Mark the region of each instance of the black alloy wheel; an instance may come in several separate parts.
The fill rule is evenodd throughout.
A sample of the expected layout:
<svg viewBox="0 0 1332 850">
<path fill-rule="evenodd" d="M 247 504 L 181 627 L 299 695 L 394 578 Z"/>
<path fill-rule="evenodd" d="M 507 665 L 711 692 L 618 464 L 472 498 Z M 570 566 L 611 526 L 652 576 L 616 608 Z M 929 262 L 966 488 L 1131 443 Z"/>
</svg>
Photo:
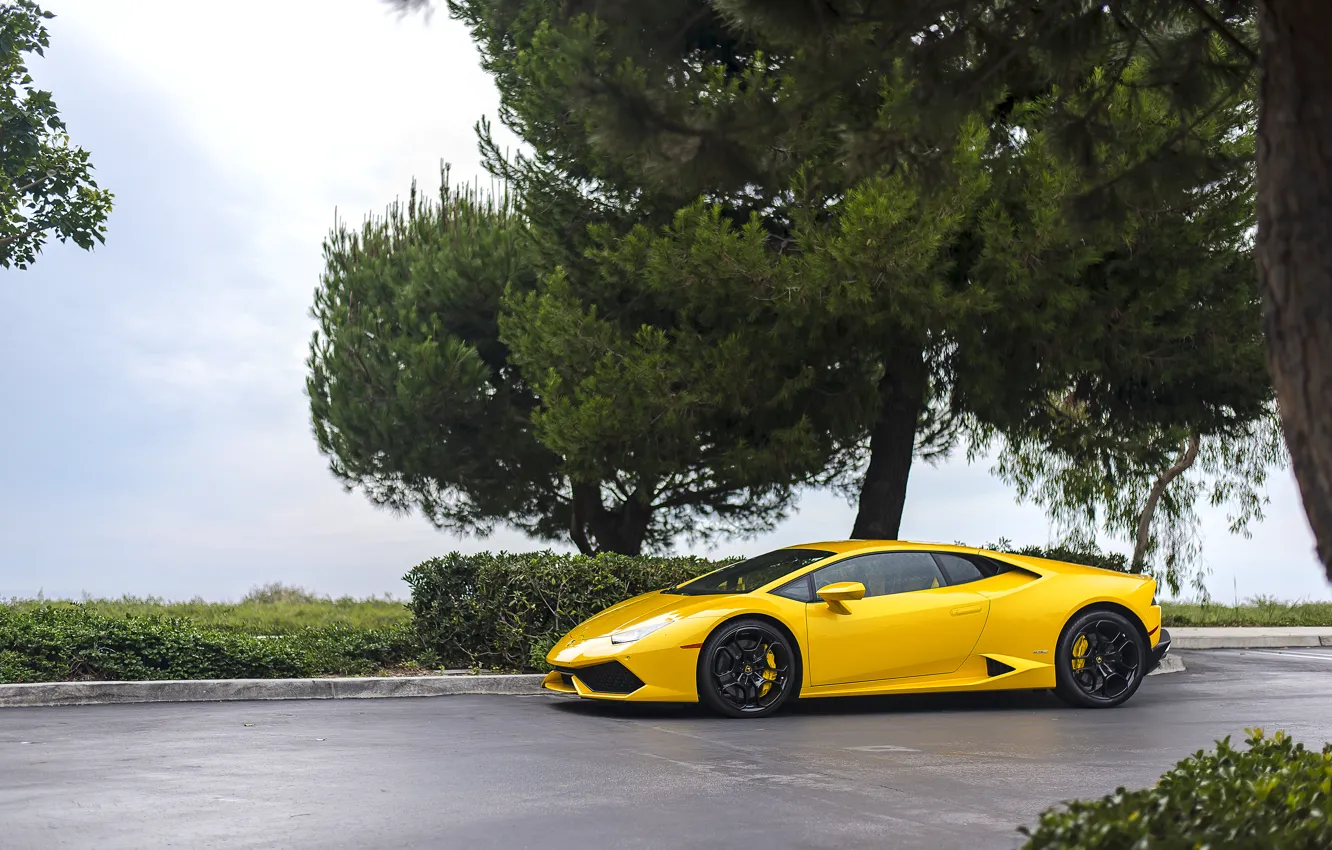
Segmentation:
<svg viewBox="0 0 1332 850">
<path fill-rule="evenodd" d="M 778 628 L 763 620 L 741 619 L 724 624 L 709 637 L 700 651 L 698 671 L 698 688 L 701 700 L 713 710 L 731 717 L 760 717 L 773 713 L 792 696 L 798 688 L 800 672 L 799 659 L 789 640 Z"/>
<path fill-rule="evenodd" d="M 1074 618 L 1066 628 L 1060 640 L 1056 662 L 1057 684 L 1055 692 L 1064 701 L 1077 707 L 1113 707 L 1124 703 L 1135 693 L 1147 671 L 1148 648 L 1139 628 L 1127 618 L 1117 612 L 1098 610 L 1084 613 Z"/>
</svg>

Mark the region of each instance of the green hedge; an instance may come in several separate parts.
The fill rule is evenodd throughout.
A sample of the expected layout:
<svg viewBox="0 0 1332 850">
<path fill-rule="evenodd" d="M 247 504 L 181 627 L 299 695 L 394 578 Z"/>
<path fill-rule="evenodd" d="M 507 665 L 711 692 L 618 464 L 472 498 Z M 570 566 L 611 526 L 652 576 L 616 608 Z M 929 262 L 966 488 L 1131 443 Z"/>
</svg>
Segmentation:
<svg viewBox="0 0 1332 850">
<path fill-rule="evenodd" d="M 1249 750 L 1232 749 L 1227 738 L 1211 754 L 1200 751 L 1177 764 L 1152 788 L 1129 792 L 1122 788 L 1098 801 L 1077 802 L 1043 813 L 1034 831 L 1021 830 L 1030 837 L 1023 850 L 1192 850 L 1205 847 L 1228 850 L 1325 850 L 1332 847 L 1332 745 L 1325 745 L 1321 752 L 1307 750 L 1281 732 L 1268 739 L 1257 729 L 1248 738 Z"/>
<path fill-rule="evenodd" d="M 548 669 L 543 659 L 556 640 L 579 622 L 612 605 L 642 593 L 663 588 L 727 564 L 690 557 L 672 558 L 635 557 L 607 554 L 591 557 L 540 552 L 466 555 L 455 553 L 421 563 L 404 577 L 410 587 L 413 618 L 422 643 L 450 666 L 471 666 L 495 669 Z"/>
<path fill-rule="evenodd" d="M 125 680 L 306 677 L 326 675 L 358 675 L 418 659 L 423 650 L 408 624 L 382 629 L 355 629 L 342 626 L 306 630 L 268 638 L 209 629 L 187 619 L 155 616 L 107 616 L 80 605 L 60 604 L 16 609 L 0 605 L 0 682 L 30 682 L 76 680 Z"/>
</svg>

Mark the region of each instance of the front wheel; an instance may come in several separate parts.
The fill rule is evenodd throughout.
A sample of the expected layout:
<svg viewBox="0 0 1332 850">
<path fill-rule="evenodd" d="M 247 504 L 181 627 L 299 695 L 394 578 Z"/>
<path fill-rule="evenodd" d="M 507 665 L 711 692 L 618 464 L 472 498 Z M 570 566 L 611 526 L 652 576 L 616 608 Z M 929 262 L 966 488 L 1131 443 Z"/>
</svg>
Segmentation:
<svg viewBox="0 0 1332 850">
<path fill-rule="evenodd" d="M 799 659 L 790 641 L 778 628 L 763 620 L 743 619 L 722 624 L 706 641 L 700 652 L 698 671 L 698 688 L 701 701 L 716 712 L 732 717 L 762 717 L 777 711 L 797 690 L 799 679 Z"/>
<path fill-rule="evenodd" d="M 1074 618 L 1064 632 L 1057 647 L 1056 664 L 1057 684 L 1054 692 L 1065 702 L 1076 707 L 1107 708 L 1121 705 L 1135 693 L 1146 673 L 1147 646 L 1138 628 L 1123 615 L 1110 611 L 1089 611 Z"/>
</svg>

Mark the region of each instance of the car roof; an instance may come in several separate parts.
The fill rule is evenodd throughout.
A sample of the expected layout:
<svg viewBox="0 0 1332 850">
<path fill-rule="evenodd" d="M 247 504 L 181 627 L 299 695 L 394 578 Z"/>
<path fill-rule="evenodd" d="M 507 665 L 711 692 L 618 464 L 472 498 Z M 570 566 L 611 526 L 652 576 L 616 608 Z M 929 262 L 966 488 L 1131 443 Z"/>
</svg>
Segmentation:
<svg viewBox="0 0 1332 850">
<path fill-rule="evenodd" d="M 963 553 L 976 554 L 992 557 L 1043 575 L 1052 573 L 1069 574 L 1108 574 L 1130 578 L 1134 580 L 1147 580 L 1147 576 L 1120 572 L 1079 564 L 966 546 L 902 540 L 843 540 L 801 544 L 785 547 L 789 549 L 808 549 L 828 551 L 836 555 L 902 550 Z"/>
<path fill-rule="evenodd" d="M 977 548 L 957 545 L 897 540 L 842 540 L 806 543 L 785 547 L 791 549 L 809 549 L 829 551 L 839 555 L 860 552 L 889 551 L 902 549 L 935 551 L 976 553 L 982 551 Z"/>
</svg>

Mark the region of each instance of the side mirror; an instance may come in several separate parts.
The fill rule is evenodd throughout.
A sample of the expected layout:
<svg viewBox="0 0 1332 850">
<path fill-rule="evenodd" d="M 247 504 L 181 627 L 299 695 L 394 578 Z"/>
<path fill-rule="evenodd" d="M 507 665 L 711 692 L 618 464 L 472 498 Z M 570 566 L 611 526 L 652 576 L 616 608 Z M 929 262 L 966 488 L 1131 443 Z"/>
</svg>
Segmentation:
<svg viewBox="0 0 1332 850">
<path fill-rule="evenodd" d="M 830 609 L 837 613 L 850 614 L 849 610 L 844 603 L 850 600 L 858 600 L 864 597 L 866 590 L 862 582 L 838 582 L 824 586 L 817 591 L 817 595 L 827 603 Z"/>
</svg>

